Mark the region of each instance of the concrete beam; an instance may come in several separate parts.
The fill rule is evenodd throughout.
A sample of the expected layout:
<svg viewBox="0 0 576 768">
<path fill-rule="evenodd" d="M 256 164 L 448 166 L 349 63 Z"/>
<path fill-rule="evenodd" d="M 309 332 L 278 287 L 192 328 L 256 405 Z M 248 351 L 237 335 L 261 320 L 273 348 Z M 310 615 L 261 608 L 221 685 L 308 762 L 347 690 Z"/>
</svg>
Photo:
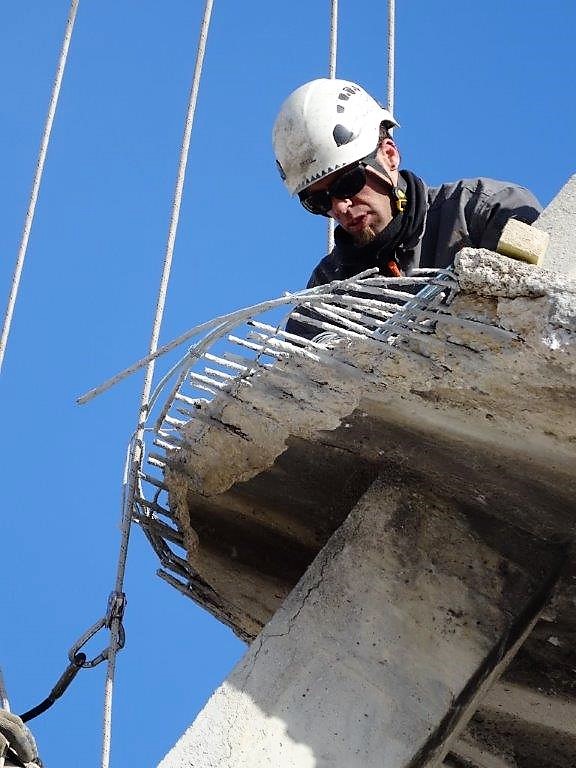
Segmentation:
<svg viewBox="0 0 576 768">
<path fill-rule="evenodd" d="M 310 768 L 431 768 L 440 764 L 486 691 L 530 631 L 555 582 L 564 555 L 557 548 L 531 540 L 518 548 L 518 539 L 528 535 L 515 529 L 503 536 L 500 521 L 497 536 L 488 519 L 481 526 L 468 520 L 449 495 L 425 495 L 408 488 L 391 488 L 389 481 L 376 480 L 327 544 L 225 683 L 217 690 L 195 722 L 161 763 L 159 768 L 259 768 L 266 766 Z"/>
<path fill-rule="evenodd" d="M 462 764 L 476 768 L 515 768 L 520 765 L 524 768 L 541 768 L 545 766 L 573 766 L 576 753 L 576 705 L 573 701 L 500 679 L 486 694 L 468 727 L 453 746 L 445 764 L 449 768 L 461 768 Z"/>
<path fill-rule="evenodd" d="M 544 694 L 538 691 L 504 681 L 500 681 L 497 685 L 492 688 L 482 702 L 480 711 L 507 715 L 539 728 L 560 731 L 572 737 L 576 748 L 576 702 Z"/>
</svg>

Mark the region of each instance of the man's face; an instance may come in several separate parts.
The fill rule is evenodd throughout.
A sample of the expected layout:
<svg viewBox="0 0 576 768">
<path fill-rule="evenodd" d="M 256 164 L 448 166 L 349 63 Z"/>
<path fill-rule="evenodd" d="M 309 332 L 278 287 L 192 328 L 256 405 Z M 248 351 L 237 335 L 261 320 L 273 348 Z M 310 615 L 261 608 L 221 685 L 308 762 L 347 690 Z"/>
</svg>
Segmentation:
<svg viewBox="0 0 576 768">
<path fill-rule="evenodd" d="M 367 244 L 389 224 L 393 218 L 391 201 L 389 196 L 390 186 L 386 180 L 375 171 L 368 167 L 366 171 L 366 185 L 356 194 L 350 198 L 342 198 L 332 197 L 332 207 L 327 214 L 348 232 L 359 245 Z M 342 172 L 337 172 L 326 177 L 310 187 L 309 191 L 313 192 L 327 189 L 331 187 Z"/>
<path fill-rule="evenodd" d="M 390 181 L 381 173 L 369 166 L 365 166 L 366 183 L 362 188 L 350 197 L 341 197 L 334 195 L 330 198 L 331 207 L 326 213 L 346 230 L 358 244 L 367 244 L 389 224 L 393 217 L 393 209 L 390 195 L 391 191 Z M 395 185 L 398 178 L 399 155 L 393 140 L 385 139 L 378 152 L 377 159 L 387 169 Z M 350 172 L 350 166 L 327 176 L 305 190 L 306 197 L 318 191 L 338 190 L 342 187 L 347 188 L 347 184 L 338 184 L 339 180 Z"/>
</svg>

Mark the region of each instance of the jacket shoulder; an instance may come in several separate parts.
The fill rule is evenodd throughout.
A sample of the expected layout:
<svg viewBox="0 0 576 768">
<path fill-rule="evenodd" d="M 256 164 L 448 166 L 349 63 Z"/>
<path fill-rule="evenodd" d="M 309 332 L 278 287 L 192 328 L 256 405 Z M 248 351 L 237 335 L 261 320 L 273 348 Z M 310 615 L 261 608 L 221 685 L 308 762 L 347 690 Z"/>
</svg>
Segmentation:
<svg viewBox="0 0 576 768">
<path fill-rule="evenodd" d="M 506 221 L 513 217 L 530 225 L 536 220 L 542 209 L 540 203 L 529 190 L 514 183 L 483 177 L 463 179 L 428 188 L 428 216 L 427 229 L 433 242 L 428 246 L 434 249 L 434 263 L 444 265 L 450 262 L 458 250 L 465 245 L 495 249 Z M 426 265 L 433 256 L 424 254 L 422 263 Z"/>
<path fill-rule="evenodd" d="M 476 177 L 474 178 L 466 178 L 433 186 L 428 188 L 428 201 L 430 207 L 435 207 L 455 197 L 477 198 L 479 203 L 483 200 L 488 200 L 493 197 L 515 198 L 521 201 L 529 201 L 537 207 L 541 208 L 540 204 L 530 190 L 513 182 L 494 179 L 486 177 Z"/>
</svg>

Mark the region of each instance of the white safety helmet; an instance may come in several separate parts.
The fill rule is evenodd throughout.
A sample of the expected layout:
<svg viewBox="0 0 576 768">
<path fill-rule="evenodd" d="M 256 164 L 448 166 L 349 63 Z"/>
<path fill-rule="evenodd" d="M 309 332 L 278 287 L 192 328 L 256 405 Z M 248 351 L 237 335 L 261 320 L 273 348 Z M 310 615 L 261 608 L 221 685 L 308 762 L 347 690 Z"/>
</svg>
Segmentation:
<svg viewBox="0 0 576 768">
<path fill-rule="evenodd" d="M 282 106 L 273 128 L 273 144 L 277 165 L 286 186 L 291 194 L 296 194 L 323 177 L 372 153 L 377 148 L 380 124 L 384 122 L 387 127 L 399 126 L 392 114 L 377 103 L 361 86 L 349 81 L 338 79 L 316 79 L 296 89 L 286 100 Z"/>
</svg>

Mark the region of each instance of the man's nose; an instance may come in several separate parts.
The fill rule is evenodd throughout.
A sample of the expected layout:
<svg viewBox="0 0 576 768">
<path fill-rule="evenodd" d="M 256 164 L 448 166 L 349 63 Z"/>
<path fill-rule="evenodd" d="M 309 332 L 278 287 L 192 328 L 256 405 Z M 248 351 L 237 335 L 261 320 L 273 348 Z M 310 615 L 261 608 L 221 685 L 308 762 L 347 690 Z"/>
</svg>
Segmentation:
<svg viewBox="0 0 576 768">
<path fill-rule="evenodd" d="M 332 207 L 330 213 L 336 218 L 346 213 L 350 206 L 352 202 L 350 198 L 340 198 L 332 197 Z"/>
</svg>

